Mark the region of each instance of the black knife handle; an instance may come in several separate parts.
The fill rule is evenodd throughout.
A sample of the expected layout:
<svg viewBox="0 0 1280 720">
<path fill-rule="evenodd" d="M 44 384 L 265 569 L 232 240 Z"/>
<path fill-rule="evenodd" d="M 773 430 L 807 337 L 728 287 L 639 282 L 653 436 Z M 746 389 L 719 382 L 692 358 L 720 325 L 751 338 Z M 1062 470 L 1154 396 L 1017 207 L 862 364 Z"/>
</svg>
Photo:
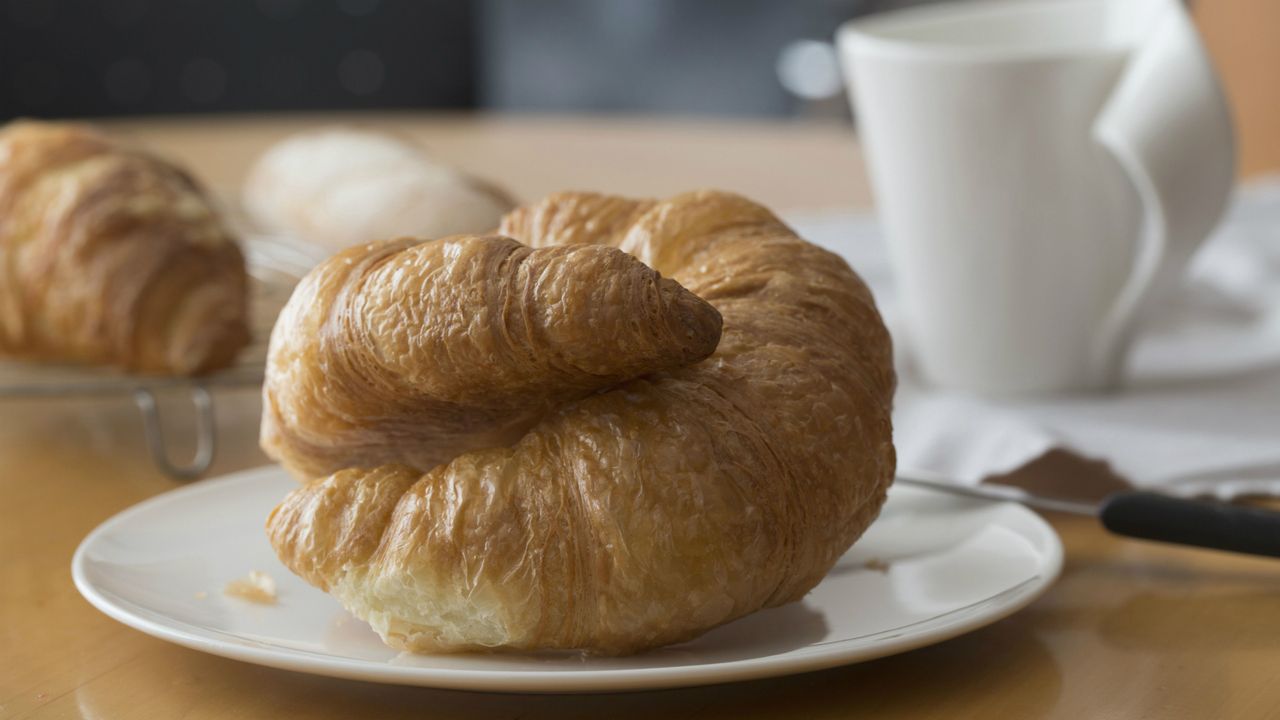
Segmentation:
<svg viewBox="0 0 1280 720">
<path fill-rule="evenodd" d="M 1280 557 L 1280 512 L 1210 501 L 1190 500 L 1152 492 L 1135 491 L 1112 494 L 1103 501 L 1099 515 L 1102 524 L 1113 533 L 1124 536 L 1263 556 Z"/>
</svg>

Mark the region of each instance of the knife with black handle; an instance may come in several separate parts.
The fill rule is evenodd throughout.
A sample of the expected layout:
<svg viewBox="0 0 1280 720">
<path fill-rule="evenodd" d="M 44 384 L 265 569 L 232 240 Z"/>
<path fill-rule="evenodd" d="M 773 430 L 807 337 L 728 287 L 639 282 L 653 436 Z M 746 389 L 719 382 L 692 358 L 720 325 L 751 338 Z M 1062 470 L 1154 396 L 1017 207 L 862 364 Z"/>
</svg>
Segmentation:
<svg viewBox="0 0 1280 720">
<path fill-rule="evenodd" d="M 1114 534 L 1135 538 L 1271 557 L 1280 557 L 1280 512 L 1216 501 L 1188 499 L 1145 491 L 1126 491 L 1113 494 L 1105 498 L 1098 507 L 1098 518 L 1106 529 Z"/>
<path fill-rule="evenodd" d="M 962 496 L 995 501 L 1017 502 L 1035 508 L 1096 517 L 1109 532 L 1126 537 L 1268 557 L 1280 557 L 1280 512 L 1210 500 L 1184 498 L 1148 491 L 1122 491 L 1109 495 L 1097 504 L 1037 495 L 1015 487 L 1000 485 L 962 485 L 933 477 L 900 474 L 896 480 L 901 483 Z"/>
</svg>

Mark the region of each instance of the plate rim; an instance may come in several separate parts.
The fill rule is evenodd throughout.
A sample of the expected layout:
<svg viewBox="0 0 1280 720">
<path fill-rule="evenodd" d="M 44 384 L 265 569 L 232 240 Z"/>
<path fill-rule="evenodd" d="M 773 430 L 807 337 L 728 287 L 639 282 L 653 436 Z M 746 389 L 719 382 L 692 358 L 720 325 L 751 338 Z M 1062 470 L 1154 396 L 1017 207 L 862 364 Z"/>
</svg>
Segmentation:
<svg viewBox="0 0 1280 720">
<path fill-rule="evenodd" d="M 919 622 L 929 623 L 1010 593 L 1019 593 L 1015 599 L 958 621 L 881 642 L 873 646 L 840 647 L 854 641 L 904 629 L 908 625 L 857 638 L 841 639 L 826 647 L 794 656 L 774 655 L 708 663 L 657 667 L 568 670 L 499 670 L 398 666 L 367 660 L 319 655 L 293 648 L 255 646 L 229 632 L 235 642 L 184 629 L 187 623 L 174 619 L 170 626 L 135 612 L 96 586 L 88 576 L 88 554 L 100 539 L 135 516 L 179 496 L 198 495 L 222 489 L 225 485 L 250 482 L 286 472 L 278 465 L 266 465 L 231 473 L 163 492 L 118 511 L 95 527 L 78 545 L 71 561 L 71 574 L 76 589 L 93 607 L 116 621 L 148 635 L 187 648 L 243 662 L 292 671 L 360 681 L 458 690 L 512 693 L 597 693 L 687 687 L 739 682 L 811 672 L 886 657 L 958 637 L 1011 616 L 1039 598 L 1060 577 L 1065 557 L 1058 532 L 1037 513 L 1014 503 L 992 503 L 993 507 L 1012 508 L 1028 520 L 1041 537 L 1042 570 L 1037 575 L 969 605 Z M 923 492 L 908 488 L 897 492 Z"/>
</svg>

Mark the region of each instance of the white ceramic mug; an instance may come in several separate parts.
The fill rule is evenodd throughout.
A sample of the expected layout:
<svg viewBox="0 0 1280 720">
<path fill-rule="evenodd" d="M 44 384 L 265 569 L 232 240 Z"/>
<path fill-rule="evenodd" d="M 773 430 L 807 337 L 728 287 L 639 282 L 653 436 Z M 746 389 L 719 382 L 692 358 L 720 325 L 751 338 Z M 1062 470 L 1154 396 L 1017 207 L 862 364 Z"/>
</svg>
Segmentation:
<svg viewBox="0 0 1280 720">
<path fill-rule="evenodd" d="M 1046 392 L 1112 388 L 1117 383 L 1135 324 L 1181 276 L 1189 257 L 1218 221 L 1230 194 L 1234 173 L 1234 138 L 1224 95 L 1194 27 L 1179 0 L 1000 0 L 925 6 L 852 21 L 839 30 L 838 43 L 901 296 L 912 354 L 926 379 L 938 385 L 986 393 Z"/>
</svg>

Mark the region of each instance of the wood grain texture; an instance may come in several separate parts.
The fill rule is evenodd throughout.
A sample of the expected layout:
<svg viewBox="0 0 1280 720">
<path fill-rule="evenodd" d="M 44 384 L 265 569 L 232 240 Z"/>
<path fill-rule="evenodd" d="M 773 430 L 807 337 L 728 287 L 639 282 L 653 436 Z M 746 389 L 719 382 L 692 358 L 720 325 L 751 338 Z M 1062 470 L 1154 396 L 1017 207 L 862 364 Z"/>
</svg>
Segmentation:
<svg viewBox="0 0 1280 720">
<path fill-rule="evenodd" d="M 1060 582 L 1027 610 L 982 630 L 935 646 L 868 663 L 783 679 L 642 694 L 551 697 L 468 693 L 382 686 L 261 668 L 176 647 L 133 631 L 96 612 L 73 590 L 68 567 L 81 537 L 113 513 L 174 486 L 150 467 L 138 417 L 130 401 L 0 401 L 0 718 L 398 718 L 547 719 L 596 718 L 946 718 L 1263 718 L 1280 716 L 1280 567 L 1273 562 L 1117 540 L 1082 518 L 1050 517 L 1066 543 L 1067 564 Z M 508 173 L 519 193 L 531 198 L 566 184 L 653 195 L 699 185 L 727 185 L 784 210 L 867 201 L 853 141 L 835 128 L 776 125 L 725 126 L 596 121 L 503 121 L 423 120 L 391 118 L 483 174 L 501 166 L 501 148 L 512 149 Z M 186 161 L 213 183 L 233 184 L 257 149 L 308 120 L 157 123 L 127 126 Z M 223 444 L 213 472 L 217 475 L 266 462 L 255 446 L 260 403 L 254 391 L 219 394 L 218 419 Z M 1056 455 L 1009 480 L 1062 491 L 1099 492 L 1114 482 L 1103 467 Z M 192 429 L 179 403 L 171 409 L 176 437 Z M 649 164 L 638 172 L 615 161 L 642 156 Z M 520 145 L 533 138 L 546 140 L 541 147 Z"/>
<path fill-rule="evenodd" d="M 136 134 L 150 147 L 195 169 L 209 187 L 223 192 L 239 187 L 256 156 L 276 141 L 299 130 L 325 124 L 350 124 L 394 132 L 418 142 L 430 155 L 509 190 L 521 204 L 560 190 L 588 190 L 635 197 L 664 197 L 691 189 L 710 188 L 736 192 L 775 209 L 816 208 L 868 203 L 869 195 L 860 153 L 846 126 L 835 123 L 682 120 L 522 116 L 384 114 L 380 115 L 328 114 L 322 117 L 249 117 L 189 118 L 108 123 L 108 129 Z"/>
</svg>

